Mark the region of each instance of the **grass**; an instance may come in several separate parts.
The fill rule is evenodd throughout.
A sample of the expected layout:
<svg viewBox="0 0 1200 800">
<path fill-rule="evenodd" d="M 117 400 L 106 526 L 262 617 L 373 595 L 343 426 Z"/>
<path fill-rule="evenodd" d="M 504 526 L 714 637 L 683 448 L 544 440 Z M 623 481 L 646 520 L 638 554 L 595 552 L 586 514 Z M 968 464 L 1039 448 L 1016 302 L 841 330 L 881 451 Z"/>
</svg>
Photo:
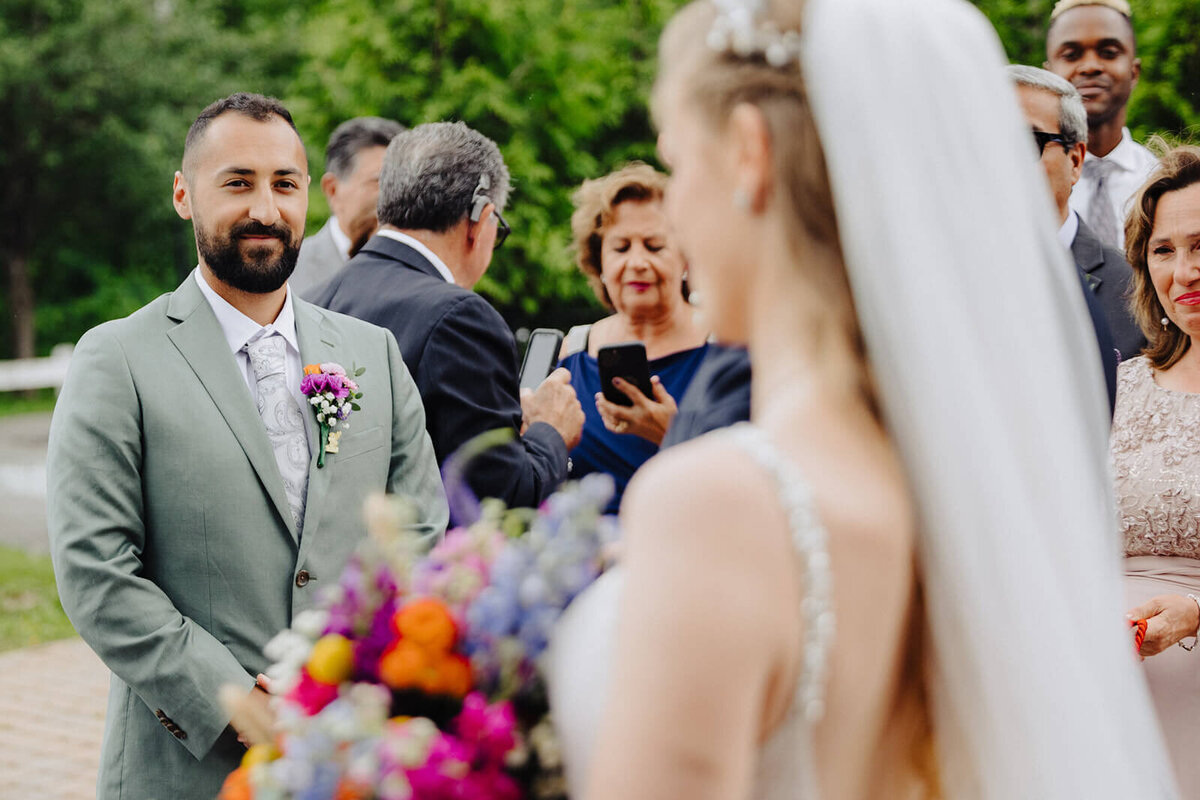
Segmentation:
<svg viewBox="0 0 1200 800">
<path fill-rule="evenodd" d="M 49 556 L 29 554 L 22 550 L 0 546 L 0 652 L 73 636 L 75 632 L 60 605 Z"/>
<path fill-rule="evenodd" d="M 56 395 L 54 389 L 44 389 L 25 392 L 0 392 L 0 417 L 28 413 L 53 411 L 56 399 Z"/>
</svg>

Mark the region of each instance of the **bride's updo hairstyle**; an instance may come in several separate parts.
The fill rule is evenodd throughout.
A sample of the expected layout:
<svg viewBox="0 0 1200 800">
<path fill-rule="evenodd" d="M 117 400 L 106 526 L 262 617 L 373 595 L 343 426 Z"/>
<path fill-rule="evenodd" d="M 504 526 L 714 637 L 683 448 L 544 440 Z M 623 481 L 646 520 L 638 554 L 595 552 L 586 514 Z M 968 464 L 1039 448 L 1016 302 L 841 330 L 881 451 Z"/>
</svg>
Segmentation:
<svg viewBox="0 0 1200 800">
<path fill-rule="evenodd" d="M 717 49 L 711 41 L 719 10 L 711 0 L 696 0 L 673 17 L 660 39 L 658 75 L 653 94 L 653 109 L 660 129 L 669 98 L 682 100 L 718 133 L 724 132 L 734 109 L 741 104 L 753 105 L 761 112 L 768 128 L 773 162 L 773 201 L 784 205 L 779 211 L 796 223 L 789 226 L 796 267 L 808 287 L 806 307 L 796 309 L 798 319 L 805 320 L 812 338 L 811 352 L 820 353 L 819 367 L 838 372 L 859 389 L 873 411 L 877 410 L 842 254 L 832 194 L 823 152 L 807 99 L 798 51 L 790 53 L 777 65 L 768 60 L 766 52 L 735 53 L 733 48 Z M 804 2 L 769 0 L 761 22 L 798 41 Z"/>
</svg>

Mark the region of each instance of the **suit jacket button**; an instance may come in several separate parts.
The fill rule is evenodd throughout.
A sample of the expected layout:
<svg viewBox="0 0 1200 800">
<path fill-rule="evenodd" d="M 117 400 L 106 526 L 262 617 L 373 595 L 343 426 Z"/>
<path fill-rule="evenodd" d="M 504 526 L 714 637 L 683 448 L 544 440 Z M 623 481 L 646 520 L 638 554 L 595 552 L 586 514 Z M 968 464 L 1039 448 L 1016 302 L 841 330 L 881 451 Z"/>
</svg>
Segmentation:
<svg viewBox="0 0 1200 800">
<path fill-rule="evenodd" d="M 295 585 L 300 588 L 306 587 L 310 580 L 310 575 L 308 571 L 302 569 L 297 574 L 295 580 Z"/>
</svg>

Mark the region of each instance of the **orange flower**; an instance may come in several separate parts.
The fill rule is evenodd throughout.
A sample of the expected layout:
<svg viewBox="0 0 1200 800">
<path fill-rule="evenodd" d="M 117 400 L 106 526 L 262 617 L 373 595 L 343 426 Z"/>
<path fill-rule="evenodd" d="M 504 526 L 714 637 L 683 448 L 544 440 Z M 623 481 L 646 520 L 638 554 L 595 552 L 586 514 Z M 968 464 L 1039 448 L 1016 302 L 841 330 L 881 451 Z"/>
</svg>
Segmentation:
<svg viewBox="0 0 1200 800">
<path fill-rule="evenodd" d="M 253 800 L 254 794 L 253 788 L 250 783 L 248 766 L 241 766 L 228 775 L 221 788 L 218 800 Z"/>
<path fill-rule="evenodd" d="M 472 685 L 472 677 L 470 663 L 465 657 L 455 654 L 451 654 L 439 660 L 432 665 L 432 673 L 424 688 L 432 694 L 446 694 L 461 698 L 471 691 Z"/>
<path fill-rule="evenodd" d="M 304 365 L 303 374 L 306 375 L 320 374 L 321 370 L 320 366 L 315 364 Z"/>
<path fill-rule="evenodd" d="M 402 638 L 420 645 L 434 652 L 448 652 L 456 641 L 457 631 L 455 623 L 447 608 L 441 601 L 431 598 L 421 598 L 407 604 L 397 612 L 393 619 L 393 628 Z"/>
<path fill-rule="evenodd" d="M 401 639 L 389 646 L 384 652 L 379 663 L 380 678 L 389 686 L 395 689 L 420 688 L 430 668 L 430 659 L 425 650 L 415 643 Z"/>
<path fill-rule="evenodd" d="M 333 800 L 366 800 L 374 795 L 368 784 L 346 778 L 342 778 L 337 785 L 333 796 Z"/>
</svg>

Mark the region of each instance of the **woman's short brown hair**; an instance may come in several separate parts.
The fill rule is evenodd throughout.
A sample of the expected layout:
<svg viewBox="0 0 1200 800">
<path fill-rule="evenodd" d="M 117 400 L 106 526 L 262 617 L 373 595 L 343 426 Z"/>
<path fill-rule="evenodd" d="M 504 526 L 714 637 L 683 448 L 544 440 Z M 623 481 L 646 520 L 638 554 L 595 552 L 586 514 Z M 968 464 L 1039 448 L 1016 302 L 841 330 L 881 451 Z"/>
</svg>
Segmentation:
<svg viewBox="0 0 1200 800">
<path fill-rule="evenodd" d="M 642 162 L 633 162 L 601 178 L 585 181 L 572 197 L 576 208 L 571 218 L 573 244 L 577 266 L 587 278 L 598 299 L 610 310 L 614 306 L 601 280 L 601 246 L 605 229 L 612 222 L 617 206 L 624 202 L 662 202 L 667 184 L 667 176 Z"/>
<path fill-rule="evenodd" d="M 1163 370 L 1175 364 L 1190 347 L 1190 337 L 1176 325 L 1163 326 L 1160 321 L 1167 316 L 1149 273 L 1148 262 L 1148 245 L 1153 230 L 1158 201 L 1165 193 L 1181 190 L 1200 182 L 1200 147 L 1183 145 L 1172 148 L 1161 137 L 1154 137 L 1150 143 L 1152 148 L 1162 153 L 1159 165 L 1136 195 L 1125 224 L 1125 255 L 1133 270 L 1129 307 L 1148 342 L 1144 352 L 1155 369 Z"/>
</svg>

